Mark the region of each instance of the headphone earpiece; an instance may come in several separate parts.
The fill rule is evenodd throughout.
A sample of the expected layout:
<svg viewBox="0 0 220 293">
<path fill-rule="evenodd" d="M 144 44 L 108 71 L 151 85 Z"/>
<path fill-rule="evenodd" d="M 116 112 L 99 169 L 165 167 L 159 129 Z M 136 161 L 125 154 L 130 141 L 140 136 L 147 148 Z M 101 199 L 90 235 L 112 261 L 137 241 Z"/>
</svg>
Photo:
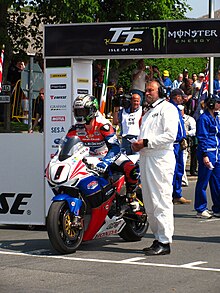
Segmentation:
<svg viewBox="0 0 220 293">
<path fill-rule="evenodd" d="M 211 108 L 211 110 L 215 108 L 216 100 L 211 96 L 213 95 L 209 95 L 208 99 L 206 103 L 206 105 L 210 110 Z"/>
<path fill-rule="evenodd" d="M 159 98 L 164 98 L 164 91 L 162 86 L 160 85 L 159 84 L 158 91 Z"/>
</svg>

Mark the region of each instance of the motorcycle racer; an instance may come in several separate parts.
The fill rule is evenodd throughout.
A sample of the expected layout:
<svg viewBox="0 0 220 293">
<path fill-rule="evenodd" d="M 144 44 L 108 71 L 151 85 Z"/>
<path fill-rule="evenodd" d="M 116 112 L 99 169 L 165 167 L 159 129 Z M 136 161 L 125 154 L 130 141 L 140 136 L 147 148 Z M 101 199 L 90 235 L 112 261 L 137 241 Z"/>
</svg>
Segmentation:
<svg viewBox="0 0 220 293">
<path fill-rule="evenodd" d="M 88 95 L 79 95 L 75 100 L 73 106 L 73 111 L 76 122 L 69 130 L 66 137 L 78 136 L 84 144 L 90 148 L 90 155 L 100 158 L 100 162 L 96 165 L 97 169 L 100 173 L 104 173 L 109 166 L 112 171 L 121 171 L 125 176 L 127 196 L 133 198 L 134 191 L 138 182 L 139 176 L 139 167 L 130 160 L 125 154 L 121 153 L 120 146 L 115 130 L 111 124 L 98 110 L 98 101 L 94 96 Z M 138 209 L 137 204 L 135 209 Z"/>
</svg>

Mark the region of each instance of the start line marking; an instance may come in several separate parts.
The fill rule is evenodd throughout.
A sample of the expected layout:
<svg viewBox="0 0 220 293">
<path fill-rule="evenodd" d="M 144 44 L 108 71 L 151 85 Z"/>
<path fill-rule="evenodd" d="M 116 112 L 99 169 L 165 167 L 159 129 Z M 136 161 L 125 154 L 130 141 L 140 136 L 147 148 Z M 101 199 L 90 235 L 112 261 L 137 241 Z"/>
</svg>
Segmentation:
<svg viewBox="0 0 220 293">
<path fill-rule="evenodd" d="M 105 263 L 120 264 L 146 266 L 158 267 L 173 268 L 188 269 L 192 270 L 205 271 L 220 272 L 220 268 L 216 268 L 200 267 L 198 265 L 204 264 L 208 263 L 205 261 L 199 261 L 181 265 L 164 264 L 154 263 L 150 263 L 138 262 L 138 261 L 147 259 L 144 257 L 139 257 L 118 261 L 111 260 L 97 259 L 88 259 L 84 258 L 70 257 L 58 255 L 59 256 L 49 255 L 44 255 L 34 254 L 31 252 L 32 254 L 28 253 L 20 253 L 14 252 L 0 251 L 0 254 L 8 255 L 21 256 L 35 257 L 40 258 L 44 258 L 61 259 L 71 261 L 93 262 L 100 263 Z M 42 253 L 42 249 L 41 251 L 38 251 L 38 253 Z"/>
</svg>

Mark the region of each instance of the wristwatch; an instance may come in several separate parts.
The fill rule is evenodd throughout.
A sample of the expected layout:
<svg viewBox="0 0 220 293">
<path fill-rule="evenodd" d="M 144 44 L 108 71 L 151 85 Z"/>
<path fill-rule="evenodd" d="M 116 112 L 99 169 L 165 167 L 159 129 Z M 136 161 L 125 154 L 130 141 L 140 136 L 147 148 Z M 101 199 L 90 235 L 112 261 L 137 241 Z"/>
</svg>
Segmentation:
<svg viewBox="0 0 220 293">
<path fill-rule="evenodd" d="M 148 147 L 148 144 L 149 140 L 147 139 L 143 139 L 143 143 L 144 147 Z"/>
</svg>

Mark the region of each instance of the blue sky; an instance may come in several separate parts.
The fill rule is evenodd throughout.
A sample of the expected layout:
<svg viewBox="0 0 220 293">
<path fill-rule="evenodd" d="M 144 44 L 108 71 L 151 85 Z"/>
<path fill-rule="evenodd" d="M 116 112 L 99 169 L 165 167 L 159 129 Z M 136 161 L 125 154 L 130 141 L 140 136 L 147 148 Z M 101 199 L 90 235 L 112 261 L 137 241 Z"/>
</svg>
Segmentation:
<svg viewBox="0 0 220 293">
<path fill-rule="evenodd" d="M 187 17 L 192 18 L 196 18 L 200 17 L 209 13 L 209 0 L 187 0 L 187 2 L 193 9 L 192 11 L 186 14 Z M 215 10 L 216 10 L 220 9 L 220 0 L 213 0 L 214 2 L 214 6 Z"/>
</svg>

